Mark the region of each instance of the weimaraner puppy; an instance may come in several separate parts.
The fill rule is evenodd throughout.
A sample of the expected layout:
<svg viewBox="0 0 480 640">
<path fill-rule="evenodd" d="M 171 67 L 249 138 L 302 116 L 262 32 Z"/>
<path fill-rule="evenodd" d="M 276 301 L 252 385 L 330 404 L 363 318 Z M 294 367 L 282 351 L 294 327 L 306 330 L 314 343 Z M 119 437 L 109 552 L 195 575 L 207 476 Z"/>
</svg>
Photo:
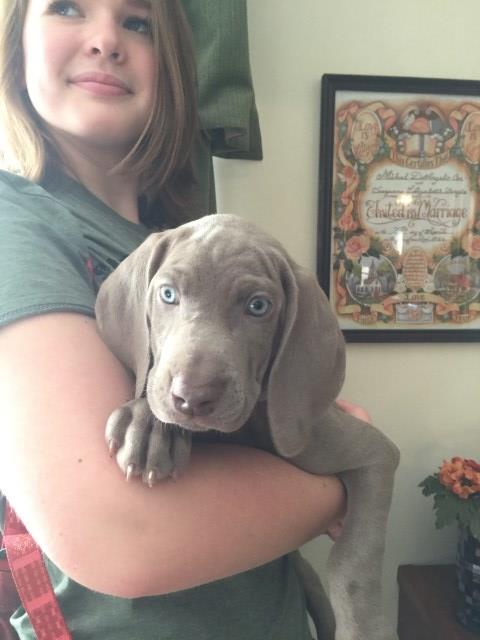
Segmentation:
<svg viewBox="0 0 480 640">
<path fill-rule="evenodd" d="M 96 309 L 98 325 L 107 345 L 136 376 L 136 398 L 114 412 L 107 423 L 106 439 L 127 477 L 141 475 L 148 484 L 183 471 L 188 463 L 191 438 L 213 438 L 250 444 L 270 450 L 306 471 L 319 474 L 338 474 L 348 491 L 348 508 L 343 533 L 333 546 L 328 561 L 329 595 L 335 621 L 317 576 L 298 553 L 298 566 L 304 581 L 309 609 L 321 640 L 393 640 L 398 637 L 382 616 L 380 583 L 386 525 L 399 453 L 395 445 L 374 427 L 342 412 L 334 403 L 343 382 L 345 367 L 344 341 L 335 318 L 314 274 L 296 264 L 276 240 L 238 216 L 217 214 L 151 236 L 108 277 L 100 289 Z"/>
</svg>

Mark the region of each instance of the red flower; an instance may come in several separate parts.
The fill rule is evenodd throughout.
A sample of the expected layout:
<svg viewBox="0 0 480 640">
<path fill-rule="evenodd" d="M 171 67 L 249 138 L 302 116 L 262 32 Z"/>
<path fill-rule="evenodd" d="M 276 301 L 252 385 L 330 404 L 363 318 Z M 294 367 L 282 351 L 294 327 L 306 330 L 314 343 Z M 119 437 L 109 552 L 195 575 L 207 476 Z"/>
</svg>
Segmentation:
<svg viewBox="0 0 480 640">
<path fill-rule="evenodd" d="M 476 460 L 470 459 L 465 459 L 465 464 L 472 469 L 477 472 L 480 472 L 480 464 L 475 461 Z"/>
<path fill-rule="evenodd" d="M 340 219 L 338 223 L 339 228 L 345 231 L 352 231 L 358 229 L 358 223 L 355 222 L 350 212 L 345 212 Z"/>
<path fill-rule="evenodd" d="M 360 235 L 356 235 L 349 238 L 345 244 L 345 253 L 348 259 L 355 260 L 359 259 L 363 253 L 367 252 L 370 246 L 370 240 L 366 235 L 362 234 Z"/>
<path fill-rule="evenodd" d="M 474 494 L 480 493 L 480 465 L 475 460 L 458 457 L 453 457 L 450 462 L 445 460 L 440 468 L 438 476 L 441 483 L 462 499 L 466 499 L 470 496 Z"/>
</svg>

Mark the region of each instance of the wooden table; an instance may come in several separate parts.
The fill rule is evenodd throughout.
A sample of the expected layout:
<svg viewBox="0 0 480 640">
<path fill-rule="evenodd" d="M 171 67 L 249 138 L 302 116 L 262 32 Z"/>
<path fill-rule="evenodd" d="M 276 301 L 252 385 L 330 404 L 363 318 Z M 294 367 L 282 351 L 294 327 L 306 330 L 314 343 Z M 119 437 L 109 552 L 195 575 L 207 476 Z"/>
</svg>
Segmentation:
<svg viewBox="0 0 480 640">
<path fill-rule="evenodd" d="M 412 565 L 399 566 L 398 574 L 399 596 L 398 631 L 400 640 L 480 640 L 480 633 L 467 631 L 455 618 L 455 609 L 461 606 L 461 596 L 457 588 L 454 565 L 430 565 L 426 566 Z"/>
</svg>

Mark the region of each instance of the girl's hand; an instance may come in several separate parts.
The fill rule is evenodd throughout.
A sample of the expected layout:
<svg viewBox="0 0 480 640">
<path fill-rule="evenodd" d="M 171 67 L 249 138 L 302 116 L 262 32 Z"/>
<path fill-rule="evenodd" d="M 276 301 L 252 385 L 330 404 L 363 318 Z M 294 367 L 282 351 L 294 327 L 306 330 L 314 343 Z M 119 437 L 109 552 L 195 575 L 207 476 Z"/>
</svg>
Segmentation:
<svg viewBox="0 0 480 640">
<path fill-rule="evenodd" d="M 371 416 L 369 414 L 364 408 L 360 406 L 347 401 L 343 399 L 337 399 L 336 404 L 345 412 L 352 415 L 357 418 L 371 424 L 372 422 Z"/>
<path fill-rule="evenodd" d="M 337 399 L 336 402 L 340 409 L 349 414 L 368 423 L 372 423 L 371 417 L 367 411 L 362 407 L 342 399 Z M 327 534 L 334 542 L 342 535 L 344 520 L 346 514 L 347 496 L 345 491 L 345 499 L 343 511 L 327 530 Z"/>
</svg>

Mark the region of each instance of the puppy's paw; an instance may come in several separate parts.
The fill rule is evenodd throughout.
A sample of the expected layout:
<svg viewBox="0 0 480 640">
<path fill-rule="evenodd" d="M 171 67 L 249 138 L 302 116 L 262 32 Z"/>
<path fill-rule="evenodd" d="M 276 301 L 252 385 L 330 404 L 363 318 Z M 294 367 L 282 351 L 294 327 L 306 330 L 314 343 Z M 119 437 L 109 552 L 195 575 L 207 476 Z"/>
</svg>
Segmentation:
<svg viewBox="0 0 480 640">
<path fill-rule="evenodd" d="M 143 473 L 143 479 L 151 488 L 157 481 L 170 476 L 175 480 L 186 468 L 190 457 L 191 445 L 191 432 L 175 425 L 162 422 L 154 417 L 148 444 L 146 459 L 145 469 Z"/>
<path fill-rule="evenodd" d="M 158 481 L 169 476 L 176 477 L 186 468 L 189 459 L 191 446 L 191 433 L 175 425 L 167 424 L 160 421 L 152 414 L 146 398 L 138 398 L 129 402 L 114 411 L 108 419 L 106 427 L 106 438 L 111 456 L 116 455 L 117 462 L 128 480 L 136 476 L 142 476 L 143 481 L 151 487 Z"/>
<path fill-rule="evenodd" d="M 126 475 L 127 479 L 141 474 L 144 468 L 149 437 L 152 427 L 153 417 L 146 398 L 139 398 L 128 402 L 117 409 L 111 414 L 107 422 L 105 435 L 111 456 L 116 455 L 118 464 Z"/>
</svg>

